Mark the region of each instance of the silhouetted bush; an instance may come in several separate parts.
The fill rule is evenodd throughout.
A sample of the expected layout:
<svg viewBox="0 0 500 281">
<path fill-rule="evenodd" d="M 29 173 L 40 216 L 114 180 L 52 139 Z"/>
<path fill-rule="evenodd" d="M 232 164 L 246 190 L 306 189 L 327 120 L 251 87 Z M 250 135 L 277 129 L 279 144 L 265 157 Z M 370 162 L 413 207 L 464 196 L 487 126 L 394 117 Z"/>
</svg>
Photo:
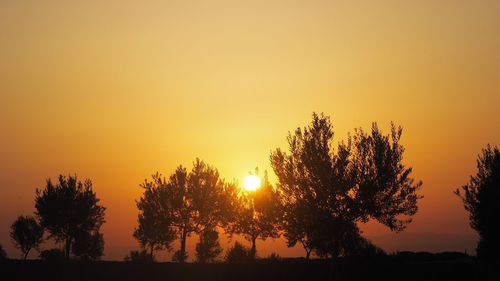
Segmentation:
<svg viewBox="0 0 500 281">
<path fill-rule="evenodd" d="M 424 252 L 420 252 L 400 251 L 390 257 L 407 262 L 465 262 L 472 261 L 473 259 L 472 257 L 464 253 L 458 252 L 446 252 L 436 253 Z"/>
<path fill-rule="evenodd" d="M 225 257 L 225 261 L 229 263 L 243 263 L 250 262 L 254 260 L 254 256 L 251 249 L 248 248 L 236 241 L 233 247 L 230 248 L 227 252 Z"/>
<path fill-rule="evenodd" d="M 200 235 L 200 240 L 196 246 L 196 252 L 197 262 L 201 263 L 212 262 L 216 260 L 218 256 L 222 253 L 223 250 L 218 240 L 219 236 L 217 231 L 212 228 L 206 228 Z"/>
<path fill-rule="evenodd" d="M 131 251 L 130 251 L 129 255 L 125 256 L 124 261 L 130 262 L 145 263 L 150 263 L 155 262 L 154 256 L 150 253 L 149 253 L 145 250 L 133 250 Z"/>
<path fill-rule="evenodd" d="M 3 247 L 0 243 L 0 262 L 1 260 L 5 260 L 7 259 L 7 255 L 4 249 L 3 248 Z"/>
<path fill-rule="evenodd" d="M 185 251 L 180 250 L 176 250 L 178 251 L 175 251 L 172 257 L 172 261 L 176 262 L 183 263 L 187 260 L 188 256 L 187 252 L 184 250 Z"/>
<path fill-rule="evenodd" d="M 265 258 L 265 260 L 273 262 L 280 261 L 282 260 L 282 258 L 279 254 L 272 252 L 274 253 L 272 253 Z"/>
<path fill-rule="evenodd" d="M 43 250 L 39 255 L 39 257 L 43 260 L 51 262 L 61 262 L 65 260 L 65 255 L 63 251 L 59 249 L 55 248 L 53 249 Z"/>
</svg>

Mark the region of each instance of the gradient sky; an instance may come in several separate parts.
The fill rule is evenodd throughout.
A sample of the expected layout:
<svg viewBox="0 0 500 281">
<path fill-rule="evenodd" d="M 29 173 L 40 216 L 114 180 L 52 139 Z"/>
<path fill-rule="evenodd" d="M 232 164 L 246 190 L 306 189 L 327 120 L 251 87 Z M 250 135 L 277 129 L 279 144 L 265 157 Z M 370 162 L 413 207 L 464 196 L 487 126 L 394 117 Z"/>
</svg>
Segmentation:
<svg viewBox="0 0 500 281">
<path fill-rule="evenodd" d="M 475 157 L 487 143 L 500 144 L 500 1 L 326 1 L 219 0 L 203 1 L 27 1 L 0 0 L 0 242 L 12 257 L 18 254 L 9 242 L 8 229 L 17 215 L 33 213 L 35 189 L 43 187 L 46 178 L 71 173 L 93 180 L 95 190 L 107 209 L 104 228 L 107 258 L 121 259 L 127 250 L 139 247 L 132 237 L 137 215 L 135 201 L 141 194 L 140 183 L 156 171 L 169 175 L 179 163 L 189 167 L 196 156 L 216 166 L 225 178 L 241 180 L 255 166 L 269 170 L 269 152 L 276 147 L 285 147 L 287 132 L 308 123 L 314 110 L 332 116 L 338 141 L 357 127 L 368 128 L 374 120 L 386 131 L 391 120 L 405 127 L 402 143 L 406 148 L 405 163 L 414 167 L 414 176 L 424 181 L 420 211 L 406 231 L 472 235 L 467 216 L 453 190 L 466 182 L 475 169 Z M 287 249 L 282 239 L 258 244 L 262 256 L 276 250 L 285 255 L 302 255 L 301 249 Z M 366 235 L 385 234 L 387 230 L 375 224 L 364 227 Z"/>
</svg>

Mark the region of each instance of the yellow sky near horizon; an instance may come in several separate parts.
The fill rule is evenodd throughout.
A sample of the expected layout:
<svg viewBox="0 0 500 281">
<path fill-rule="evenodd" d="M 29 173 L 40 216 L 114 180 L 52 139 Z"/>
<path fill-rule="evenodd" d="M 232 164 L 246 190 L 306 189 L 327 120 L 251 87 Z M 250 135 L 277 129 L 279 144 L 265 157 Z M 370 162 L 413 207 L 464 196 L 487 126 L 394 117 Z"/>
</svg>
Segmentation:
<svg viewBox="0 0 500 281">
<path fill-rule="evenodd" d="M 196 156 L 217 167 L 224 178 L 240 180 L 256 166 L 269 170 L 269 152 L 278 147 L 285 148 L 287 132 L 308 124 L 314 110 L 331 116 L 336 130 L 336 141 L 343 139 L 356 127 L 368 128 L 375 120 L 384 130 L 392 120 L 405 128 L 402 142 L 406 148 L 405 163 L 414 168 L 414 176 L 424 181 L 420 210 L 407 231 L 471 234 L 466 215 L 452 190 L 465 183 L 474 171 L 476 156 L 487 143 L 500 145 L 500 1 L 399 1 L 393 0 L 371 1 L 280 1 L 276 0 L 232 1 L 18 1 L 0 0 L 0 180 L 2 199 L 0 206 L 0 243 L 13 253 L 8 236 L 8 228 L 17 215 L 33 212 L 34 190 L 43 186 L 46 178 L 71 173 L 93 180 L 95 189 L 107 208 L 105 230 L 106 248 L 137 247 L 131 235 L 136 222 L 137 211 L 134 202 L 141 194 L 140 183 L 156 171 L 169 175 L 179 163 L 189 168 Z M 282 240 L 263 246 L 263 253 L 284 248 Z M 381 234 L 387 231 L 377 226 L 369 226 L 364 233 Z M 300 250 L 288 254 L 303 254 Z"/>
</svg>

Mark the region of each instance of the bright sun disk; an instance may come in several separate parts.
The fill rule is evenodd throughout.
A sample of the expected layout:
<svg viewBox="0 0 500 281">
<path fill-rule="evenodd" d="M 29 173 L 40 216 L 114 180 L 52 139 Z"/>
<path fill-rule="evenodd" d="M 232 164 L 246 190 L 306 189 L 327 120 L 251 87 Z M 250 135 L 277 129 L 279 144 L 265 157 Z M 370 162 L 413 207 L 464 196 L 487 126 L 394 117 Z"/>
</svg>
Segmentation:
<svg viewBox="0 0 500 281">
<path fill-rule="evenodd" d="M 261 183 L 260 178 L 257 176 L 253 175 L 249 175 L 245 177 L 243 184 L 244 189 L 248 191 L 254 191 L 258 189 L 260 187 Z"/>
</svg>

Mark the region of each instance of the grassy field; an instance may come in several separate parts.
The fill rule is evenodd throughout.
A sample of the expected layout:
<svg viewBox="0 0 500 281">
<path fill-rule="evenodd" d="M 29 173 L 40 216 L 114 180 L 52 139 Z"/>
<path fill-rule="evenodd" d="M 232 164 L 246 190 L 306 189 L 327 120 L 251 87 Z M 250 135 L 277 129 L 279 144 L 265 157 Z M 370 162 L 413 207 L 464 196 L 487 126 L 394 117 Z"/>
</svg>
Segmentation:
<svg viewBox="0 0 500 281">
<path fill-rule="evenodd" d="M 404 255 L 373 258 L 360 258 L 338 259 L 335 264 L 322 260 L 313 260 L 308 262 L 298 259 L 290 259 L 278 261 L 259 261 L 254 263 L 240 264 L 228 264 L 224 263 L 208 264 L 195 264 L 155 263 L 144 264 L 129 262 L 109 262 L 111 261 L 53 263 L 35 260 L 31 261 L 11 260 L 4 261 L 0 265 L 0 280 L 97 280 L 109 281 L 146 280 L 197 280 L 204 281 L 227 280 L 250 281 L 281 280 L 429 280 L 500 280 L 498 266 L 486 266 L 478 264 L 473 258 L 461 258 L 431 255 Z"/>
</svg>

